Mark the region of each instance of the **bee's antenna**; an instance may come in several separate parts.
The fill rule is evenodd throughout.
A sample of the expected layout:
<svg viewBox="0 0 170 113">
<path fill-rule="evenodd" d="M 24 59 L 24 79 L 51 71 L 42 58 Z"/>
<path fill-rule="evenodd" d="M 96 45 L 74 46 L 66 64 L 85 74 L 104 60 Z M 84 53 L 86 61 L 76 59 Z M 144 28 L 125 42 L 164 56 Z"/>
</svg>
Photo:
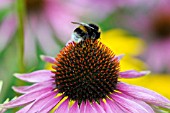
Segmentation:
<svg viewBox="0 0 170 113">
<path fill-rule="evenodd" d="M 70 22 L 73 24 L 77 24 L 82 25 L 82 23 L 80 22 Z"/>
</svg>

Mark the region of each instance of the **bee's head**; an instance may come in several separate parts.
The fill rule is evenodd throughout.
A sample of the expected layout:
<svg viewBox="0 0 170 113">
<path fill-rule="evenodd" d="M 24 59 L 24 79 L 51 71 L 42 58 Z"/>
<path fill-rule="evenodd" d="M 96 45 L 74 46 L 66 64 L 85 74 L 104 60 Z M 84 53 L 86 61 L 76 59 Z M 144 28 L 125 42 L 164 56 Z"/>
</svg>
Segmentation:
<svg viewBox="0 0 170 113">
<path fill-rule="evenodd" d="M 73 40 L 76 42 L 78 42 L 82 41 L 86 39 L 90 39 L 95 40 L 100 38 L 100 32 L 101 32 L 99 27 L 97 25 L 93 24 L 89 24 L 76 22 L 72 22 L 73 24 L 77 24 L 80 26 L 78 27 L 74 30 L 74 31 L 72 35 Z"/>
</svg>

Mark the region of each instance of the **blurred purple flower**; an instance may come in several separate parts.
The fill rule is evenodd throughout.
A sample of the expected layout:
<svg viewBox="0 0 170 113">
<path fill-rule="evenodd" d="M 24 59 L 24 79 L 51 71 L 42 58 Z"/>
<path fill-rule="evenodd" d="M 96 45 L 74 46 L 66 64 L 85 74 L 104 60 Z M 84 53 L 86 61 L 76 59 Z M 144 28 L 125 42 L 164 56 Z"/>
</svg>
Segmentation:
<svg viewBox="0 0 170 113">
<path fill-rule="evenodd" d="M 50 70 L 41 70 L 26 74 L 15 74 L 16 77 L 20 79 L 35 84 L 28 86 L 13 87 L 14 91 L 24 94 L 16 99 L 2 105 L 1 104 L 1 108 L 6 109 L 13 108 L 21 106 L 25 106 L 16 113 L 33 113 L 37 112 L 44 113 L 50 112 L 53 108 L 54 113 L 132 113 L 154 113 L 154 110 L 157 110 L 158 106 L 170 109 L 170 101 L 157 93 L 147 89 L 137 86 L 130 85 L 122 82 L 117 79 L 124 78 L 133 78 L 140 77 L 148 73 L 148 71 L 138 72 L 134 70 L 127 71 L 123 72 L 119 72 L 119 57 L 116 57 L 112 51 L 102 43 L 97 41 L 93 42 L 91 40 L 87 40 L 77 44 L 73 43 L 69 43 L 55 58 L 44 56 L 40 57 L 44 60 L 54 65 L 53 67 L 55 71 L 51 72 Z"/>
<path fill-rule="evenodd" d="M 154 2 L 151 0 L 152 4 L 151 2 L 150 5 L 144 5 L 147 4 L 151 1 L 144 2 L 146 3 L 144 4 L 138 4 L 138 7 L 131 7 L 129 8 L 131 12 L 129 15 L 122 15 L 120 21 L 116 23 L 118 23 L 127 28 L 131 30 L 136 32 L 141 37 L 145 40 L 147 46 L 142 54 L 143 57 L 141 58 L 143 59 L 147 62 L 150 68 L 153 72 L 170 72 L 170 48 L 170 6 L 169 8 L 170 1 L 168 0 L 155 0 Z"/>
<path fill-rule="evenodd" d="M 144 56 L 146 60 L 150 66 L 153 71 L 158 72 L 170 72 L 170 51 L 170 13 L 170 6 L 169 8 L 170 1 L 168 0 L 160 0 L 157 5 L 152 8 L 154 9 L 150 9 L 149 14 L 151 15 L 146 16 L 146 17 L 145 21 L 148 17 L 148 26 L 145 31 L 147 31 L 144 33 L 149 35 L 146 38 L 146 42 L 148 42 L 148 46 L 146 50 L 146 53 L 144 53 Z"/>
</svg>

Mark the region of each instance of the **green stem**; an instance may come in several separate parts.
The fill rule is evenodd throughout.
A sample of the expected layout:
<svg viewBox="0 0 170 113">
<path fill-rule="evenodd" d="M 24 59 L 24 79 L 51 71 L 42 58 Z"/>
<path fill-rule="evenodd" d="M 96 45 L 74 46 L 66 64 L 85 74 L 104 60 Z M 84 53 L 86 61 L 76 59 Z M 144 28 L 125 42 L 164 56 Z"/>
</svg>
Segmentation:
<svg viewBox="0 0 170 113">
<path fill-rule="evenodd" d="M 24 0 L 17 0 L 17 5 L 16 3 L 17 7 L 18 19 L 18 33 L 19 47 L 19 57 L 20 71 L 23 72 L 25 71 L 24 58 L 24 20 L 23 22 L 24 18 L 25 10 L 24 4 Z"/>
</svg>

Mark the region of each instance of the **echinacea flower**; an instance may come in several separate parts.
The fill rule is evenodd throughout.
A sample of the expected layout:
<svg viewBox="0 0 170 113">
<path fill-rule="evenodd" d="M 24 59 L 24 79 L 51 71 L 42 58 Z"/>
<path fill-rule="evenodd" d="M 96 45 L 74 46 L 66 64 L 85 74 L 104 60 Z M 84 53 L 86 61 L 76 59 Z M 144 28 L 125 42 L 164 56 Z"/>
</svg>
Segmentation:
<svg viewBox="0 0 170 113">
<path fill-rule="evenodd" d="M 42 113 L 46 113 L 52 111 L 56 113 L 154 113 L 154 110 L 160 107 L 170 109 L 170 101 L 157 93 L 147 89 L 137 86 L 127 84 L 120 81 L 121 78 L 134 78 L 142 76 L 149 73 L 145 71 L 138 72 L 134 70 L 124 71 L 126 72 L 120 72 L 119 69 L 120 68 L 119 63 L 120 57 L 116 56 L 108 47 L 97 40 L 93 41 L 88 39 L 79 43 L 71 42 L 62 49 L 56 58 L 44 56 L 42 56 L 42 59 L 53 64 L 54 71 L 45 70 L 41 70 L 26 74 L 15 74 L 16 77 L 22 80 L 33 83 L 35 84 L 29 86 L 13 87 L 14 91 L 24 94 L 16 99 L 2 105 L 1 104 L 1 108 L 6 109 L 13 108 L 21 106 L 25 106 L 16 113 L 36 113 L 34 112 Z"/>
<path fill-rule="evenodd" d="M 169 8 L 170 1 L 168 0 L 155 0 L 154 2 L 151 0 L 152 1 L 148 1 L 144 4 L 139 4 L 138 7 L 130 7 L 129 9 L 130 15 L 129 13 L 125 13 L 122 15 L 120 15 L 122 19 L 118 20 L 116 23 L 120 24 L 125 28 L 127 28 L 134 32 L 139 36 L 142 37 L 146 44 L 143 48 L 145 49 L 141 53 L 141 58 L 145 61 L 146 61 L 149 66 L 150 70 L 152 70 L 152 72 L 159 73 L 161 72 L 166 73 L 170 72 L 170 48 L 170 6 Z M 151 5 L 145 5 L 149 3 Z M 152 4 L 149 2 L 153 2 Z"/>
</svg>

